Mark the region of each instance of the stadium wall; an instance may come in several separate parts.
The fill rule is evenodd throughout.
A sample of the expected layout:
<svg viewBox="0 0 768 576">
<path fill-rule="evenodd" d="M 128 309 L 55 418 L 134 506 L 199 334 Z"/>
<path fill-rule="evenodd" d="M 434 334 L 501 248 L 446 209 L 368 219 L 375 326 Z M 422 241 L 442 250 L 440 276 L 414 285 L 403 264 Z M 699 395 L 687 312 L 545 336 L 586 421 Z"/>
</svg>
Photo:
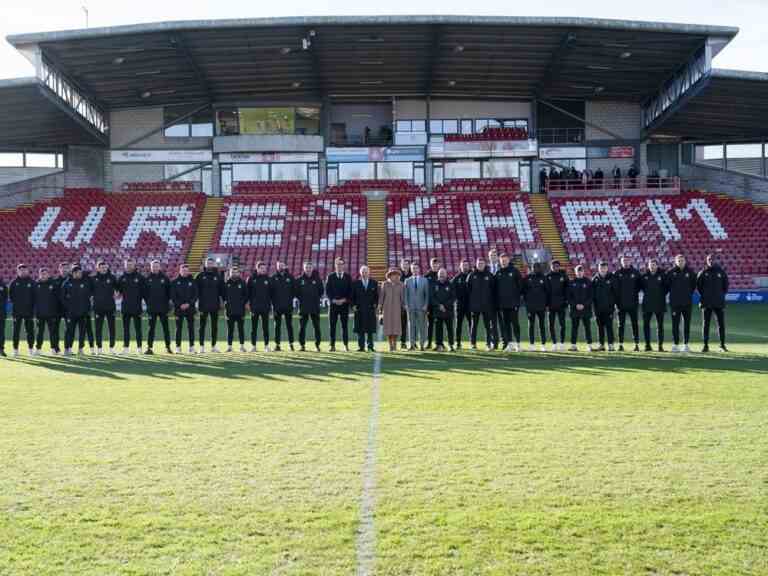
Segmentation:
<svg viewBox="0 0 768 576">
<path fill-rule="evenodd" d="M 747 199 L 754 202 L 768 203 L 768 180 L 759 177 L 695 165 L 681 164 L 680 169 L 680 175 L 688 184 L 689 188 L 704 190 L 708 192 L 726 194 L 734 197 Z"/>
<path fill-rule="evenodd" d="M 117 149 L 124 148 L 127 143 L 163 126 L 164 120 L 163 107 L 116 110 L 110 113 L 110 144 L 112 148 Z M 130 147 L 138 149 L 184 149 L 211 148 L 211 138 L 166 138 L 161 130 Z"/>
<path fill-rule="evenodd" d="M 641 141 L 641 110 L 639 105 L 625 102 L 605 101 L 587 101 L 585 107 L 585 119 L 588 123 L 585 127 L 585 138 L 588 144 L 592 141 L 605 141 L 611 139 L 610 135 L 594 127 L 599 126 L 604 128 L 628 141 Z M 640 144 L 639 157 L 632 159 L 590 159 L 589 168 L 594 171 L 600 168 L 608 175 L 617 164 L 625 174 L 633 164 L 643 173 L 647 173 L 646 148 L 645 144 Z"/>
<path fill-rule="evenodd" d="M 0 168 L 0 186 L 13 183 L 40 177 L 55 173 L 61 170 L 60 168 L 18 168 L 10 167 L 8 168 Z"/>
</svg>

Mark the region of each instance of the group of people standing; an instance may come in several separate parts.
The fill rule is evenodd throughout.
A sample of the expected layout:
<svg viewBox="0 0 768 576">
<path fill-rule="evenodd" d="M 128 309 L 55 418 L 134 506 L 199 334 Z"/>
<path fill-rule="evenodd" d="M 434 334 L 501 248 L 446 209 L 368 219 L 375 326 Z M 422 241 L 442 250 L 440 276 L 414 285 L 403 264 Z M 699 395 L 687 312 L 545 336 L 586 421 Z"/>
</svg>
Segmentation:
<svg viewBox="0 0 768 576">
<path fill-rule="evenodd" d="M 640 351 L 639 319 L 642 314 L 645 351 L 652 351 L 651 326 L 655 319 L 658 351 L 664 351 L 664 321 L 668 306 L 672 310 L 673 352 L 688 352 L 694 292 L 698 291 L 703 312 L 703 352 L 709 351 L 710 324 L 713 314 L 717 320 L 721 350 L 726 352 L 724 311 L 728 284 L 728 276 L 710 254 L 706 267 L 697 274 L 686 263 L 684 256 L 676 255 L 673 267 L 666 271 L 661 269 L 656 259 L 649 259 L 645 271 L 638 271 L 626 255 L 620 259 L 620 268 L 611 273 L 607 262 L 600 262 L 594 278 L 586 278 L 584 266 L 576 266 L 572 280 L 558 262 L 553 260 L 547 272 L 537 262 L 525 277 L 514 265 L 508 255 L 491 250 L 487 258 L 477 258 L 473 268 L 468 260 L 462 259 L 459 272 L 451 279 L 437 258 L 432 258 L 428 272 L 423 275 L 419 264 L 403 260 L 399 268 L 390 269 L 381 290 L 380 312 L 390 350 L 395 350 L 399 339 L 401 349 L 432 349 L 433 339 L 437 350 L 445 350 L 446 336 L 449 350 L 461 348 L 464 322 L 469 323 L 470 348 L 476 349 L 480 322 L 484 326 L 487 349 L 512 352 L 521 350 L 520 309 L 524 306 L 527 314 L 529 351 L 536 350 L 536 331 L 538 327 L 540 350 L 546 351 L 548 333 L 554 350 L 565 350 L 567 315 L 571 320 L 570 350 L 576 351 L 581 328 L 589 351 L 624 351 L 627 318 L 631 327 L 634 351 Z M 599 345 L 593 348 L 592 327 L 593 316 L 597 325 Z M 613 323 L 618 317 L 618 347 Z"/>
<path fill-rule="evenodd" d="M 589 351 L 593 351 L 592 318 L 596 320 L 600 350 L 615 350 L 614 316 L 618 317 L 618 351 L 624 351 L 627 317 L 630 323 L 635 352 L 640 350 L 639 318 L 642 313 L 645 350 L 651 351 L 651 324 L 655 319 L 658 350 L 664 351 L 664 320 L 669 300 L 672 318 L 674 351 L 689 352 L 691 315 L 694 293 L 698 290 L 703 311 L 703 351 L 708 351 L 711 318 L 714 314 L 719 327 L 720 349 L 726 351 L 724 307 L 729 284 L 726 272 L 708 255 L 706 268 L 696 274 L 679 254 L 670 270 L 663 271 L 652 258 L 643 272 L 636 269 L 628 257 L 622 257 L 620 269 L 611 272 L 607 263 L 600 261 L 597 274 L 589 280 L 582 266 L 577 266 L 571 279 L 556 260 L 546 272 L 538 262 L 526 276 L 514 266 L 509 255 L 490 250 L 488 259 L 462 260 L 457 274 L 452 279 L 436 257 L 430 260 L 428 272 L 422 273 L 419 263 L 402 260 L 400 268 L 390 269 L 381 285 L 372 278 L 366 265 L 353 280 L 342 257 L 334 260 L 334 271 L 323 280 L 310 262 L 304 263 L 302 273 L 294 277 L 279 260 L 272 274 L 261 261 L 246 279 L 237 265 L 230 267 L 228 276 L 210 258 L 196 277 L 184 263 L 173 280 L 167 276 L 158 260 L 151 263 L 148 275 L 140 273 L 133 259 L 125 260 L 123 273 L 116 277 L 105 262 L 99 262 L 94 274 L 86 274 L 79 265 L 61 265 L 56 276 L 43 266 L 34 280 L 25 264 L 17 266 L 17 277 L 7 286 L 0 280 L 0 355 L 5 356 L 5 317 L 8 300 L 12 305 L 14 355 L 18 355 L 21 334 L 24 330 L 31 356 L 41 352 L 46 330 L 53 354 L 73 355 L 75 343 L 79 354 L 84 354 L 86 340 L 93 354 L 118 354 L 116 328 L 117 300 L 122 318 L 122 354 L 130 353 L 132 327 L 137 353 L 152 354 L 158 323 L 162 329 L 166 351 L 173 354 L 169 315 L 175 315 L 175 353 L 180 353 L 185 333 L 191 353 L 197 353 L 195 325 L 199 321 L 197 340 L 201 354 L 206 352 L 207 328 L 210 322 L 210 352 L 217 352 L 220 310 L 226 313 L 228 351 L 232 351 L 236 336 L 240 351 L 246 352 L 245 318 L 250 315 L 250 350 L 255 352 L 260 324 L 264 350 L 280 351 L 284 324 L 290 349 L 294 350 L 294 312 L 299 314 L 298 345 L 306 351 L 308 326 L 312 325 L 315 350 L 321 350 L 322 332 L 319 316 L 324 302 L 329 308 L 330 351 L 335 351 L 339 324 L 343 349 L 349 350 L 349 321 L 351 315 L 359 351 L 374 351 L 374 337 L 380 323 L 391 350 L 410 349 L 461 349 L 465 322 L 469 328 L 470 347 L 475 350 L 482 321 L 488 350 L 521 351 L 520 308 L 527 312 L 529 349 L 534 351 L 537 327 L 541 350 L 545 352 L 549 333 L 553 351 L 565 349 L 567 315 L 571 320 L 570 350 L 577 350 L 579 332 L 582 327 Z M 144 311 L 148 319 L 147 347 L 142 347 Z M 59 341 L 62 320 L 65 326 L 63 351 Z M 270 339 L 270 315 L 274 324 L 274 335 Z"/>
</svg>

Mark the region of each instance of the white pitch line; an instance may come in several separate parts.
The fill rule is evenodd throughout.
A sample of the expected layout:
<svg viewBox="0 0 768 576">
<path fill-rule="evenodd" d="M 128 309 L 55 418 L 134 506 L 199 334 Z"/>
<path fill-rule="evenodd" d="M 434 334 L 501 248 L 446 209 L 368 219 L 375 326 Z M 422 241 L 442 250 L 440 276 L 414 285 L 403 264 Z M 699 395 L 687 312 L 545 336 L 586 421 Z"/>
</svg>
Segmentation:
<svg viewBox="0 0 768 576">
<path fill-rule="evenodd" d="M 368 426 L 368 434 L 363 471 L 363 483 L 360 504 L 360 517 L 356 544 L 357 560 L 357 568 L 356 575 L 361 576 L 371 576 L 374 572 L 376 545 L 376 534 L 374 522 L 376 479 L 377 436 L 380 407 L 380 397 L 379 384 L 382 360 L 381 352 L 375 351 L 374 356 L 371 395 L 371 407 Z M 382 329 L 379 327 L 377 340 L 381 343 L 382 337 Z"/>
</svg>

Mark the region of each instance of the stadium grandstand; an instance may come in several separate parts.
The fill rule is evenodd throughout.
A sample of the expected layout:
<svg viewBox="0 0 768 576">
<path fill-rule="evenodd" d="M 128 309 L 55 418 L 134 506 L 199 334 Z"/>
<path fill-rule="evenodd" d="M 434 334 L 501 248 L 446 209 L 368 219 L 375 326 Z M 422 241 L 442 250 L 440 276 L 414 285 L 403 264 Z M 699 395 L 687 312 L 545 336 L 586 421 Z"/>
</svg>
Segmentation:
<svg viewBox="0 0 768 576">
<path fill-rule="evenodd" d="M 713 69 L 712 60 L 739 32 L 731 27 L 570 18 L 406 16 L 398 17 L 319 17 L 173 22 L 15 35 L 6 39 L 35 65 L 35 77 L 0 81 L 0 220 L 6 245 L 0 264 L 0 276 L 11 277 L 16 263 L 80 262 L 89 270 L 101 258 L 115 267 L 128 255 L 143 263 L 159 257 L 171 270 L 184 260 L 197 268 L 208 254 L 252 269 L 256 261 L 283 258 L 296 273 L 307 259 L 327 273 L 335 256 L 345 255 L 352 269 L 369 262 L 376 278 L 403 256 L 424 261 L 437 254 L 453 273 L 462 257 L 475 258 L 493 246 L 513 254 L 522 266 L 555 258 L 592 269 L 600 258 L 616 264 L 620 255 L 659 258 L 665 263 L 682 250 L 699 269 L 707 253 L 719 253 L 737 291 L 755 292 L 768 287 L 768 244 L 753 239 L 768 237 L 768 74 Z"/>
</svg>

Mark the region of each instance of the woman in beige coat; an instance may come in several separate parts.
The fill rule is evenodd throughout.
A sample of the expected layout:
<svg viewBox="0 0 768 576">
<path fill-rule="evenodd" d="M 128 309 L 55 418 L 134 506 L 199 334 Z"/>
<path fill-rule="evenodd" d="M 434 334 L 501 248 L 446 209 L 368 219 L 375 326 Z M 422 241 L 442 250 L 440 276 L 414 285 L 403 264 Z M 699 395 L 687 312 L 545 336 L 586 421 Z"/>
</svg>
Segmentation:
<svg viewBox="0 0 768 576">
<path fill-rule="evenodd" d="M 388 271 L 386 277 L 386 281 L 382 283 L 379 299 L 379 314 L 383 319 L 383 333 L 388 338 L 390 351 L 395 351 L 397 341 L 401 333 L 401 314 L 404 307 L 404 286 L 400 280 L 401 273 L 399 269 L 393 268 Z"/>
</svg>

